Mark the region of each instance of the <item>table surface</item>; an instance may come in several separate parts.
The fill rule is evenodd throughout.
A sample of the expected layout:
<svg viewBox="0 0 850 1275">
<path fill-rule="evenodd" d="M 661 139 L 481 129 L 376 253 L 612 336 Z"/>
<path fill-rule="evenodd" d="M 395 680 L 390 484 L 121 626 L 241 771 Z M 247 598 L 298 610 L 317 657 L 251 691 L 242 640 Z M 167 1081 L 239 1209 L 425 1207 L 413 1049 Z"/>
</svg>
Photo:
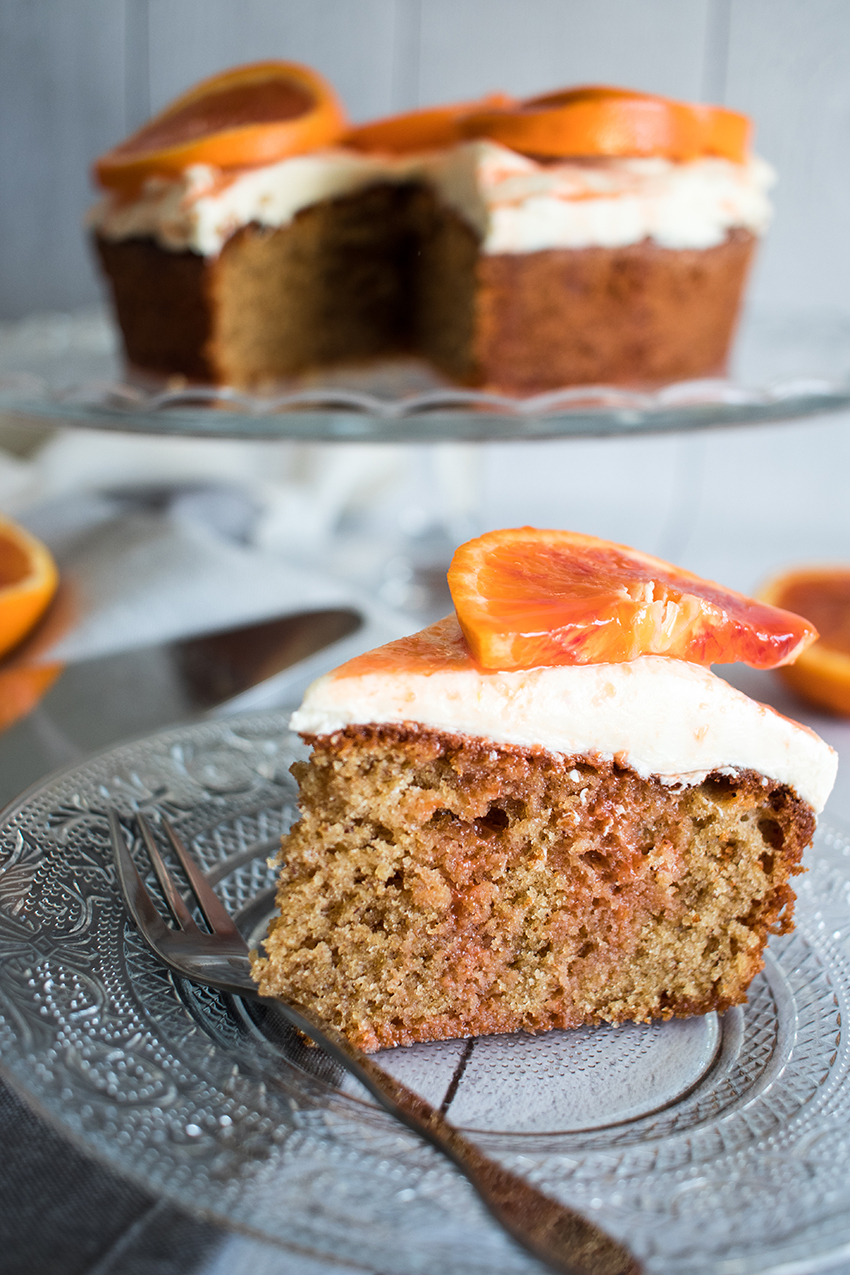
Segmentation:
<svg viewBox="0 0 850 1275">
<path fill-rule="evenodd" d="M 781 567 L 807 562 L 850 561 L 850 514 L 845 489 L 850 463 L 850 414 L 785 424 L 676 436 L 541 443 L 491 444 L 481 447 L 481 520 L 484 526 L 532 524 L 570 527 L 631 544 L 748 593 Z M 124 1184 L 64 1145 L 9 1094 L 0 1095 L 0 1120 L 9 1154 L 0 1173 L 7 1205 L 0 1213 L 0 1244 L 12 1263 L 3 1270 L 29 1275 L 177 1274 L 228 1275 L 343 1275 L 346 1268 L 219 1232 Z M 817 713 L 794 700 L 773 675 L 737 666 L 722 671 L 740 689 L 809 725 L 837 749 L 842 763 L 827 814 L 850 824 L 850 723 Z M 44 1195 L 38 1184 L 56 1163 L 67 1167 L 61 1187 L 48 1202 L 52 1228 L 39 1225 L 26 1200 L 36 1199 L 44 1215 Z M 846 1256 L 831 1268 L 835 1275 L 850 1275 L 850 1261 Z"/>
</svg>

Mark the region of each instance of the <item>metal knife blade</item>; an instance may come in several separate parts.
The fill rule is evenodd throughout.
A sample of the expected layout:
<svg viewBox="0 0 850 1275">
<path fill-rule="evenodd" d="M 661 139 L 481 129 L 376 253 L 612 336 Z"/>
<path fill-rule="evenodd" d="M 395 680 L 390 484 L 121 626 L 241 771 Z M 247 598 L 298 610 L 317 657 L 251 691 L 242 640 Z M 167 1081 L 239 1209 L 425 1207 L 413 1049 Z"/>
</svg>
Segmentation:
<svg viewBox="0 0 850 1275">
<path fill-rule="evenodd" d="M 214 711 L 283 703 L 297 701 L 305 682 L 365 646 L 370 627 L 361 611 L 345 606 L 294 613 L 251 624 L 69 664 L 33 711 L 0 735 L 0 805 L 48 772 L 120 740 Z"/>
</svg>

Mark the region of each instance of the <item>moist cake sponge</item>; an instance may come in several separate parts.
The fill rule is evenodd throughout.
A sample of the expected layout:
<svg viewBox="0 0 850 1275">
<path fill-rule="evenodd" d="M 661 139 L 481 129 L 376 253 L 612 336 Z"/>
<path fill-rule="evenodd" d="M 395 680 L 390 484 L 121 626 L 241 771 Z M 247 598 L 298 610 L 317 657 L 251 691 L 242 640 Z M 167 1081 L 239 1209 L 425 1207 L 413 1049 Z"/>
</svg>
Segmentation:
<svg viewBox="0 0 850 1275">
<path fill-rule="evenodd" d="M 301 1000 L 366 1051 L 413 1042 L 519 1030 L 533 1032 L 602 1022 L 643 1021 L 725 1009 L 744 1000 L 769 934 L 790 929 L 794 898 L 789 882 L 814 831 L 814 813 L 792 788 L 748 769 L 709 773 L 701 783 L 681 787 L 592 755 L 566 755 L 406 724 L 353 725 L 312 739 L 312 757 L 294 768 L 300 784 L 302 817 L 282 843 L 279 910 L 253 971 L 263 995 L 286 995 Z"/>
</svg>

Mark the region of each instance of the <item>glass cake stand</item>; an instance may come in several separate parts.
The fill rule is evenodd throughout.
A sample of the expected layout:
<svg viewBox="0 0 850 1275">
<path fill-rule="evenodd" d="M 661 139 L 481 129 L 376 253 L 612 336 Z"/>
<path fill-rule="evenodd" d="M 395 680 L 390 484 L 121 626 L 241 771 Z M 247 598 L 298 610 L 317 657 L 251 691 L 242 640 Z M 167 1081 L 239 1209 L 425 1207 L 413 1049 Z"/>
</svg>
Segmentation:
<svg viewBox="0 0 850 1275">
<path fill-rule="evenodd" d="M 323 375 L 288 392 L 264 396 L 223 389 L 203 389 L 180 386 L 154 390 L 129 383 L 122 372 L 113 326 L 103 310 L 67 315 L 47 315 L 0 326 L 0 411 L 22 420 L 160 435 L 321 441 L 418 442 L 499 440 L 624 435 L 775 421 L 834 411 L 850 406 L 850 316 L 813 313 L 749 317 L 743 326 L 731 378 L 674 384 L 650 393 L 608 386 L 577 387 L 521 398 L 450 387 L 414 362 Z"/>
</svg>

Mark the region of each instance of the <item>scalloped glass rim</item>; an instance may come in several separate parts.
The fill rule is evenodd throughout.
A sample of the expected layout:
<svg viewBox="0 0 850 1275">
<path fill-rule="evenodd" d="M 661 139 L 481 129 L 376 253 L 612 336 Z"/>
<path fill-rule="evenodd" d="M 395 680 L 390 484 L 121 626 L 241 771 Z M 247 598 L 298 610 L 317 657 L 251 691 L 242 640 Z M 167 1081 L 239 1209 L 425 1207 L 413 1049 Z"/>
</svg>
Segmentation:
<svg viewBox="0 0 850 1275">
<path fill-rule="evenodd" d="M 766 312 L 746 315 L 737 344 L 733 377 L 675 383 L 649 393 L 616 386 L 581 386 L 524 397 L 451 387 L 418 360 L 401 360 L 364 368 L 335 369 L 282 392 L 251 394 L 227 388 L 149 386 L 122 372 L 115 328 L 103 307 L 69 314 L 43 314 L 0 325 L 0 410 L 26 421 L 153 434 L 236 438 L 412 442 L 450 440 L 527 439 L 635 434 L 787 420 L 850 407 L 850 314 L 822 311 Z"/>
<path fill-rule="evenodd" d="M 150 394 L 124 382 L 86 383 L 63 390 L 52 390 L 39 378 L 25 374 L 0 377 L 0 411 L 41 421 L 120 431 L 191 436 L 397 442 L 575 437 L 632 434 L 772 422 L 837 411 L 850 406 L 850 384 L 800 378 L 761 389 L 747 389 L 725 379 L 675 383 L 654 392 L 633 391 L 613 386 L 582 386 L 521 398 L 475 390 L 439 389 L 396 399 L 335 387 L 306 389 L 272 396 L 253 395 L 228 388 L 198 387 Z"/>
<path fill-rule="evenodd" d="M 176 727 L 114 748 L 44 780 L 6 809 L 0 822 L 0 1041 L 3 1072 L 28 1101 L 86 1149 L 146 1186 L 187 1208 L 296 1249 L 391 1275 L 530 1275 L 538 1269 L 496 1230 L 451 1168 L 384 1116 L 311 1068 L 242 1052 L 220 996 L 201 989 L 178 988 L 137 937 L 118 900 L 103 810 L 164 810 L 173 819 L 235 913 L 274 880 L 265 858 L 294 813 L 295 788 L 287 767 L 304 747 L 286 731 L 284 713 L 255 713 Z M 650 1275 L 753 1275 L 770 1270 L 802 1275 L 836 1261 L 850 1246 L 850 835 L 824 825 L 800 885 L 797 932 L 771 940 L 767 970 L 752 987 L 749 1004 L 722 1019 L 723 1048 L 696 1087 L 637 1119 L 575 1131 L 500 1132 L 506 1124 L 476 1126 L 483 1145 L 630 1242 Z M 502 1085 L 523 1068 L 515 1104 L 543 1100 L 547 1119 L 558 1074 L 583 1074 L 596 1101 L 592 1066 L 605 1066 L 616 1029 L 596 1029 L 604 1039 L 586 1041 L 574 1060 L 572 1034 L 492 1039 L 484 1048 L 486 1094 L 497 1064 Z M 567 1073 L 558 1071 L 558 1035 L 568 1052 Z M 430 1075 L 442 1047 L 423 1046 Z"/>
</svg>

